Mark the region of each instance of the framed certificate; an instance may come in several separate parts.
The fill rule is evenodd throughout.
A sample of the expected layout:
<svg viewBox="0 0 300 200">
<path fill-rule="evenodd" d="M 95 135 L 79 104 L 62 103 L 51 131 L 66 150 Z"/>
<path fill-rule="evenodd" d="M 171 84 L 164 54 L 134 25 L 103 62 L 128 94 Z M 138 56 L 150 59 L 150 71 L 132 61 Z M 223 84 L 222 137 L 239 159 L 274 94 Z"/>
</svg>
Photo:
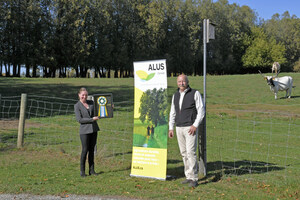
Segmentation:
<svg viewBox="0 0 300 200">
<path fill-rule="evenodd" d="M 101 94 L 95 94 L 93 95 L 94 101 L 94 109 L 95 116 L 97 116 L 100 118 L 112 118 L 113 116 L 113 97 L 112 93 L 105 93 Z"/>
</svg>

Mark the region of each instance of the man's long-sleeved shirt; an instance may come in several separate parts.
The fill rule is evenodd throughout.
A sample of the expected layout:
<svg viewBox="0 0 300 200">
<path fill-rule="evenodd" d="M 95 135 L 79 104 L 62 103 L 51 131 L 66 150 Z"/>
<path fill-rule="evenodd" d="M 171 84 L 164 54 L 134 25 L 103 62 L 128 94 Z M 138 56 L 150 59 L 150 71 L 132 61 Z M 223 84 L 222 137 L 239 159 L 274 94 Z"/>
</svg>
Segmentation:
<svg viewBox="0 0 300 200">
<path fill-rule="evenodd" d="M 199 91 L 196 91 L 194 95 L 195 104 L 197 112 L 197 115 L 193 125 L 194 126 L 197 128 L 204 117 L 204 106 L 203 101 L 201 95 Z M 172 102 L 171 107 L 169 119 L 169 130 L 173 130 L 175 123 L 176 112 L 175 110 L 174 99 L 175 93 L 172 98 Z M 179 109 L 181 109 L 183 100 L 186 93 L 188 89 L 187 89 L 182 92 L 179 90 L 180 95 L 179 104 Z"/>
</svg>

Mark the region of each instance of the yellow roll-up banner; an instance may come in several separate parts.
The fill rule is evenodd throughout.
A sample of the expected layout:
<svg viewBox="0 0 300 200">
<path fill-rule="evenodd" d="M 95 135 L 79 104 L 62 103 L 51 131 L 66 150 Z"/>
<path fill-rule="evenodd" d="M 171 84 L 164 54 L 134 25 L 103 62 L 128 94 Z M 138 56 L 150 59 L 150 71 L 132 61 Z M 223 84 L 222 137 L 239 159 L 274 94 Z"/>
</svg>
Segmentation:
<svg viewBox="0 0 300 200">
<path fill-rule="evenodd" d="M 166 59 L 156 60 L 134 62 L 134 119 L 132 160 L 131 171 L 131 176 L 151 178 L 166 180 L 167 158 L 168 118 L 167 108 L 168 106 L 167 95 L 167 82 Z"/>
</svg>

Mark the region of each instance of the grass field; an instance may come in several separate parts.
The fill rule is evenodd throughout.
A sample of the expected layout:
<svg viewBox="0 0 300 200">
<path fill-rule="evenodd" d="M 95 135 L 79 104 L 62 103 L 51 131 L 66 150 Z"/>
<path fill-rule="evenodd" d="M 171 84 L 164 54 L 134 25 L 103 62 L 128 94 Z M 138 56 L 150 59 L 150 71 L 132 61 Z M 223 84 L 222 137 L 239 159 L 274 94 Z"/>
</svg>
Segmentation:
<svg viewBox="0 0 300 200">
<path fill-rule="evenodd" d="M 0 93 L 3 98 L 9 96 L 20 96 L 21 92 L 30 95 L 44 96 L 68 99 L 76 101 L 77 97 L 77 90 L 82 86 L 87 87 L 90 94 L 112 92 L 114 96 L 115 110 L 113 119 L 100 120 L 99 124 L 101 129 L 98 138 L 96 160 L 96 170 L 102 173 L 98 176 L 90 176 L 84 179 L 79 176 L 80 143 L 78 135 L 78 124 L 74 119 L 72 107 L 66 114 L 43 117 L 32 117 L 26 120 L 25 145 L 22 149 L 16 149 L 17 125 L 17 120 L 0 120 L 0 158 L 0 193 L 25 193 L 45 195 L 50 194 L 66 197 L 70 194 L 97 195 L 108 197 L 118 197 L 142 199 L 300 199 L 300 147 L 300 73 L 281 73 L 293 77 L 296 88 L 292 91 L 292 99 L 284 99 L 285 92 L 278 93 L 279 100 L 274 100 L 274 95 L 260 75 L 207 76 L 207 155 L 208 175 L 199 181 L 200 185 L 194 189 L 184 186 L 180 182 L 184 179 L 183 166 L 176 139 L 168 139 L 168 159 L 167 174 L 177 177 L 166 181 L 129 177 L 130 172 L 133 130 L 133 79 L 81 79 L 77 78 L 69 79 L 46 79 L 8 78 L 0 77 Z M 191 87 L 197 89 L 202 93 L 203 77 L 189 77 Z M 169 102 L 176 89 L 176 78 L 168 78 L 168 94 Z"/>
</svg>

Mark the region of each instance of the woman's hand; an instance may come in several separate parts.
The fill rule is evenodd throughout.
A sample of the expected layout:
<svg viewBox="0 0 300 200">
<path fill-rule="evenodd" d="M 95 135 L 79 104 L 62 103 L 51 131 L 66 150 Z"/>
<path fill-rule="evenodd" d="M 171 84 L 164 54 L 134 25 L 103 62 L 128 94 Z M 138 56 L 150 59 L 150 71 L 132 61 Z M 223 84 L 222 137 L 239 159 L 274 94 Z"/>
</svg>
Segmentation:
<svg viewBox="0 0 300 200">
<path fill-rule="evenodd" d="M 93 121 L 99 120 L 99 117 L 95 116 L 94 118 L 93 116 Z"/>
</svg>

